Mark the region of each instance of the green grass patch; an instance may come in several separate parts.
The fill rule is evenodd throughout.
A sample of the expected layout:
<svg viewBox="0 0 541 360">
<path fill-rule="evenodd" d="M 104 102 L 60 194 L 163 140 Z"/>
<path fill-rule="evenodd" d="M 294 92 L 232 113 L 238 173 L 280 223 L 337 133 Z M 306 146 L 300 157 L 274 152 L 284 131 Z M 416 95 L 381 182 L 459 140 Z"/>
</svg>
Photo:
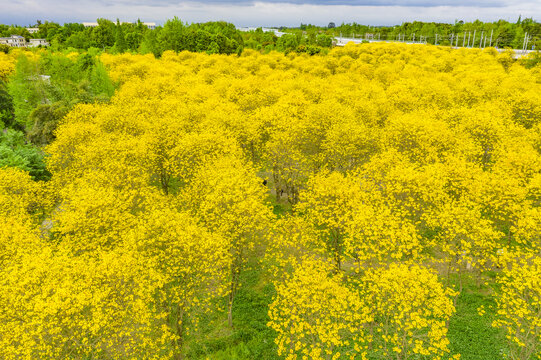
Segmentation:
<svg viewBox="0 0 541 360">
<path fill-rule="evenodd" d="M 488 288 L 484 286 L 478 287 L 473 279 L 466 277 L 464 280 L 464 287 L 462 292 L 458 297 L 456 301 L 456 313 L 450 320 L 448 336 L 450 341 L 450 348 L 453 354 L 461 353 L 461 360 L 497 360 L 504 359 L 504 354 L 506 350 L 505 339 L 500 330 L 491 326 L 494 316 L 495 302 Z M 479 315 L 478 310 L 482 305 L 486 312 L 483 316 Z"/>
<path fill-rule="evenodd" d="M 224 321 L 220 322 L 213 321 L 215 327 L 208 336 L 205 336 L 206 340 L 193 345 L 187 358 L 226 360 L 249 360 L 253 359 L 264 360 L 270 360 L 279 359 L 274 342 L 275 335 L 273 330 L 267 327 L 268 317 L 268 308 L 274 294 L 274 288 L 264 277 L 264 273 L 258 264 L 254 264 L 251 268 L 245 270 L 241 279 L 242 285 L 237 294 L 233 308 L 233 329 L 229 328 L 224 314 Z"/>
</svg>

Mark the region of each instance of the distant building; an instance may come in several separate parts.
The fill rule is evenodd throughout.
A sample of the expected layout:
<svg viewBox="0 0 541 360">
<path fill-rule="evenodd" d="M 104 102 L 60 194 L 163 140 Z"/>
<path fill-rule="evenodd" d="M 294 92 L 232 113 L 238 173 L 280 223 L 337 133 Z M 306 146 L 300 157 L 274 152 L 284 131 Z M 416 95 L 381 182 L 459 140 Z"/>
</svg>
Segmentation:
<svg viewBox="0 0 541 360">
<path fill-rule="evenodd" d="M 156 27 L 156 23 L 154 22 L 143 22 L 143 25 L 147 26 L 149 29 L 154 30 Z"/>
<path fill-rule="evenodd" d="M 45 47 L 50 45 L 46 39 L 30 39 L 29 44 L 28 42 L 28 47 L 32 47 L 45 46 Z"/>
<path fill-rule="evenodd" d="M 48 46 L 50 45 L 46 39 L 32 39 L 27 43 L 25 38 L 21 36 L 17 35 L 11 35 L 10 37 L 6 37 L 0 38 L 0 44 L 7 45 L 11 47 L 29 47 Z"/>
<path fill-rule="evenodd" d="M 84 27 L 96 27 L 100 25 L 96 22 L 84 22 L 82 23 Z M 154 22 L 143 22 L 143 25 L 147 26 L 149 29 L 154 30 L 156 27 L 156 23 Z M 135 22 L 134 24 L 136 24 Z"/>
<path fill-rule="evenodd" d="M 7 45 L 11 47 L 26 47 L 26 41 L 24 37 L 17 35 L 11 35 L 10 37 L 6 37 L 0 38 L 0 44 L 2 44 Z"/>
<path fill-rule="evenodd" d="M 27 31 L 31 34 L 33 34 L 39 32 L 39 28 L 27 28 Z"/>
</svg>

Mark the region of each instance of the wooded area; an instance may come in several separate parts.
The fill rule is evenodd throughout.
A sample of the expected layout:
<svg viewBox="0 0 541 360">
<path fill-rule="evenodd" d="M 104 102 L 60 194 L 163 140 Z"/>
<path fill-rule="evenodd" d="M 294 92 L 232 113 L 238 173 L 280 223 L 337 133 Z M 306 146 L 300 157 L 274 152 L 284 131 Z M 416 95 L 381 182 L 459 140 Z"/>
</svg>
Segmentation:
<svg viewBox="0 0 541 360">
<path fill-rule="evenodd" d="M 541 355 L 541 67 L 531 59 L 516 60 L 493 49 L 454 49 L 442 46 L 375 43 L 334 48 L 325 55 L 244 50 L 230 55 L 167 50 L 158 58 L 149 54 L 14 49 L 0 55 L 2 135 L 0 141 L 0 358 L 5 359 L 390 359 L 535 359 Z"/>
</svg>

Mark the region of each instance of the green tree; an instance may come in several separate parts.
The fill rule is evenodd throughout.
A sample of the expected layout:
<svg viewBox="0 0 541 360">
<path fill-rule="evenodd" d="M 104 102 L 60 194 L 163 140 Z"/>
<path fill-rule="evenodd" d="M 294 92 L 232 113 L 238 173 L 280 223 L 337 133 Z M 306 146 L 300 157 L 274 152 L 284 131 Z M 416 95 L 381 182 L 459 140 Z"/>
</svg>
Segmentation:
<svg viewBox="0 0 541 360">
<path fill-rule="evenodd" d="M 31 175 L 34 180 L 48 180 L 51 176 L 46 168 L 43 151 L 29 144 L 26 144 L 25 137 L 22 132 L 11 129 L 8 129 L 0 133 L 0 168 L 5 167 L 15 167 L 26 171 Z"/>
<path fill-rule="evenodd" d="M 121 25 L 118 19 L 117 20 L 116 28 L 115 45 L 115 50 L 120 53 L 122 53 L 126 51 L 127 46 L 125 36 Z"/>
<path fill-rule="evenodd" d="M 98 19 L 97 21 L 99 25 L 97 27 L 93 28 L 91 37 L 94 43 L 94 45 L 100 48 L 104 48 L 113 46 L 115 41 L 115 27 L 114 23 L 109 20 L 103 19 Z"/>
<path fill-rule="evenodd" d="M 61 101 L 50 105 L 47 104 L 38 106 L 30 115 L 29 119 L 34 123 L 28 134 L 28 139 L 34 144 L 40 146 L 46 145 L 52 142 L 55 138 L 54 132 L 59 122 L 67 113 L 69 109 L 64 102 Z"/>
<path fill-rule="evenodd" d="M 172 50 L 178 53 L 179 52 L 185 49 L 184 44 L 184 37 L 185 25 L 179 18 L 175 16 L 174 18 L 166 21 L 162 30 L 159 34 L 158 39 L 160 46 L 162 52 L 166 50 Z"/>
</svg>

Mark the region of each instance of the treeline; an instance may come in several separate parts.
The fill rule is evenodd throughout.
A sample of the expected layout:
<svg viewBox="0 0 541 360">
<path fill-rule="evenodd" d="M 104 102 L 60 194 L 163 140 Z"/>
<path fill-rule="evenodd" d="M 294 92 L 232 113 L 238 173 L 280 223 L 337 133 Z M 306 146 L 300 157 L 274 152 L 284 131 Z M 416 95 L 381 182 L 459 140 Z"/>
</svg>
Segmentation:
<svg viewBox="0 0 541 360">
<path fill-rule="evenodd" d="M 244 47 L 267 52 L 274 50 L 285 52 L 292 51 L 311 54 L 324 53 L 330 48 L 334 37 L 352 37 L 369 39 L 410 41 L 441 45 L 480 46 L 483 38 L 483 44 L 503 48 L 508 47 L 519 49 L 526 47 L 530 49 L 539 49 L 541 45 L 541 24 L 531 18 L 519 19 L 514 23 L 503 20 L 492 22 L 482 22 L 478 20 L 471 22 L 457 21 L 453 24 L 414 21 L 395 26 L 373 26 L 351 23 L 336 26 L 332 22 L 326 27 L 304 24 L 296 28 L 279 28 L 288 34 L 278 37 L 274 32 L 265 32 L 260 28 L 247 32 L 241 32 L 232 24 L 224 21 L 188 24 L 175 17 L 152 30 L 139 20 L 135 23 L 115 22 L 105 19 L 98 19 L 96 27 L 87 27 L 78 23 L 67 23 L 63 25 L 52 22 L 39 23 L 31 26 L 38 28 L 38 32 L 30 34 L 26 27 L 16 26 L 0 25 L 0 36 L 20 35 L 26 38 L 43 38 L 48 40 L 54 50 L 72 49 L 85 50 L 96 48 L 114 53 L 134 52 L 159 56 L 166 50 L 228 54 L 241 53 Z"/>
<path fill-rule="evenodd" d="M 245 47 L 266 52 L 274 51 L 289 52 L 294 51 L 300 53 L 307 53 L 311 55 L 322 53 L 328 53 L 327 49 L 332 47 L 333 40 L 332 36 L 322 33 L 310 32 L 304 35 L 303 31 L 289 29 L 289 33 L 283 35 L 279 38 L 274 32 L 263 31 L 261 27 L 257 29 L 243 34 L 244 38 Z"/>
<path fill-rule="evenodd" d="M 28 171 L 34 180 L 47 180 L 51 175 L 46 169 L 42 147 L 55 140 L 55 131 L 60 121 L 76 104 L 87 103 L 106 102 L 113 95 L 115 88 L 108 76 L 105 68 L 97 59 L 95 55 L 87 53 L 65 55 L 61 53 L 43 52 L 39 53 L 29 52 L 2 55 L 3 63 L 12 63 L 14 72 L 9 76 L 0 77 L 0 128 L 4 130 L 0 134 L 0 167 L 7 166 L 17 167 Z"/>
<path fill-rule="evenodd" d="M 323 34 L 334 36 L 371 38 L 383 40 L 397 40 L 420 41 L 432 44 L 451 45 L 452 39 L 454 45 L 458 36 L 460 47 L 463 43 L 464 35 L 473 41 L 474 31 L 478 42 L 482 34 L 488 36 L 487 45 L 492 34 L 492 46 L 502 48 L 509 47 L 517 49 L 522 49 L 526 34 L 528 34 L 528 49 L 539 49 L 541 45 L 541 24 L 531 18 L 519 19 L 514 23 L 503 20 L 492 22 L 484 22 L 477 20 L 473 22 L 456 21 L 454 24 L 416 21 L 408 22 L 395 26 L 371 26 L 354 23 L 343 24 L 336 26 L 332 22 L 326 27 L 321 27 L 308 24 L 301 24 L 299 28 L 283 30 L 289 32 L 301 31 L 305 33 L 308 38 Z"/>
<path fill-rule="evenodd" d="M 54 50 L 74 49 L 83 50 L 94 48 L 105 50 L 115 53 L 132 52 L 151 53 L 159 57 L 165 50 L 173 50 L 177 52 L 184 50 L 199 52 L 230 54 L 243 52 L 243 37 L 233 24 L 222 22 L 214 22 L 187 24 L 176 17 L 169 20 L 162 26 L 151 29 L 139 20 L 135 23 L 115 23 L 106 19 L 97 19 L 98 26 L 92 27 L 86 27 L 77 23 L 67 23 L 62 26 L 53 22 L 47 22 L 34 25 L 39 31 L 31 35 L 25 27 L 0 25 L 0 36 L 20 35 L 28 38 L 43 38 L 48 40 Z"/>
</svg>

